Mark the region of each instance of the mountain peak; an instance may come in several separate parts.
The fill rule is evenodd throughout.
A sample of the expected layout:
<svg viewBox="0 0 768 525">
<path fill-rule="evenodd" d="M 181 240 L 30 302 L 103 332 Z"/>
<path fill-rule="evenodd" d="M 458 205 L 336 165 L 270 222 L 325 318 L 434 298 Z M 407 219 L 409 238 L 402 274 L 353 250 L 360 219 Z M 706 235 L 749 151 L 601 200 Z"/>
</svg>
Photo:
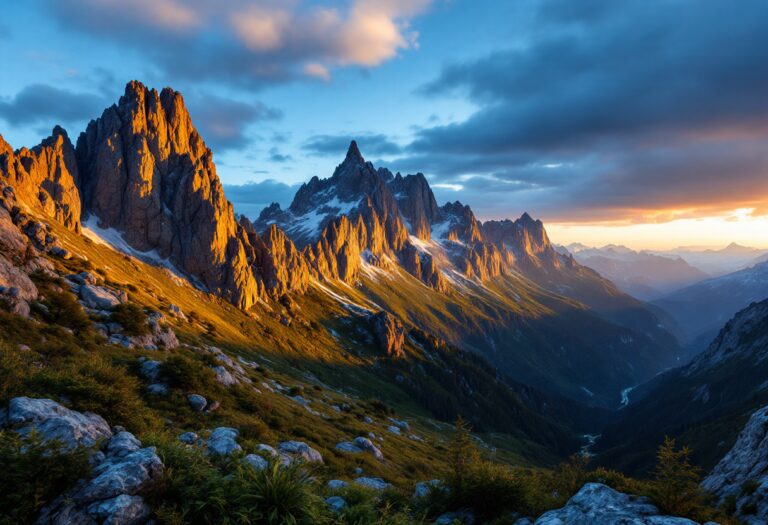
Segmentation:
<svg viewBox="0 0 768 525">
<path fill-rule="evenodd" d="M 364 159 L 361 153 L 355 140 L 352 140 L 347 151 L 345 160 L 354 160 L 360 163 L 364 163 Z"/>
</svg>

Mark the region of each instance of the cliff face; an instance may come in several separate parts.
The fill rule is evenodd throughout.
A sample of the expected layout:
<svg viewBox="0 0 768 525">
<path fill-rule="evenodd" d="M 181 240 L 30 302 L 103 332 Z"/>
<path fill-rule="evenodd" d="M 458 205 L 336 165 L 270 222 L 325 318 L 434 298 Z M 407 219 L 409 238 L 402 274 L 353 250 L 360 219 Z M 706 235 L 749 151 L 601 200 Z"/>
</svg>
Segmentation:
<svg viewBox="0 0 768 525">
<path fill-rule="evenodd" d="M 75 150 L 66 133 L 61 127 L 57 126 L 53 129 L 52 135 L 31 149 L 23 148 L 15 152 L 0 136 L 0 177 L 5 185 L 12 187 L 18 200 L 25 205 L 61 223 L 71 230 L 80 231 L 81 202 L 77 185 L 78 181 L 78 169 L 75 154 Z"/>
<path fill-rule="evenodd" d="M 395 197 L 401 214 L 408 224 L 410 233 L 420 239 L 427 241 L 431 239 L 431 225 L 440 221 L 440 209 L 426 179 L 423 174 L 409 175 L 404 177 L 399 173 L 391 179 L 388 185 Z"/>
<path fill-rule="evenodd" d="M 403 211 L 390 186 L 393 183 L 402 184 L 402 176 L 395 177 L 386 169 L 377 169 L 363 158 L 354 140 L 344 160 L 329 179 L 313 178 L 299 189 L 288 209 L 283 211 L 276 203 L 262 211 L 254 226 L 258 232 L 278 224 L 300 246 L 314 276 L 323 279 L 340 279 L 348 283 L 356 280 L 363 262 L 381 267 L 395 262 L 424 282 L 439 288 L 445 284 L 430 258 L 423 258 L 409 240 L 409 231 L 403 219 Z M 428 228 L 429 224 L 424 222 L 421 229 Z M 427 184 L 424 189 L 432 196 Z"/>
<path fill-rule="evenodd" d="M 306 287 L 307 278 L 301 274 L 295 247 L 280 232 L 272 231 L 265 240 L 246 230 L 236 221 L 231 203 L 227 201 L 213 161 L 212 155 L 193 125 L 181 94 L 168 88 L 159 93 L 136 82 L 130 82 L 118 104 L 106 109 L 100 118 L 90 123 L 77 142 L 77 158 L 84 209 L 101 228 L 113 228 L 121 233 L 126 242 L 139 251 L 152 251 L 192 277 L 210 291 L 243 308 L 249 308 L 261 297 Z"/>
</svg>

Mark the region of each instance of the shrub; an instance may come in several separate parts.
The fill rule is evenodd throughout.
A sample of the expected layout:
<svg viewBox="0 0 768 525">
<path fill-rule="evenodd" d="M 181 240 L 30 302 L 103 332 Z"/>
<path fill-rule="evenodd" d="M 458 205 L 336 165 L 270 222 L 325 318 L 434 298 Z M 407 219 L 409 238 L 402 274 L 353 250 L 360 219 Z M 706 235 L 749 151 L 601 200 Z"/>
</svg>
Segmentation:
<svg viewBox="0 0 768 525">
<path fill-rule="evenodd" d="M 476 445 L 470 433 L 470 427 L 461 417 L 456 421 L 455 430 L 448 448 L 449 476 L 447 481 L 454 498 L 462 498 L 464 489 L 471 467 L 478 463 L 480 455 Z"/>
<path fill-rule="evenodd" d="M 164 361 L 161 370 L 162 375 L 170 386 L 189 391 L 205 390 L 214 382 L 214 372 L 208 367 L 203 365 L 192 358 L 181 354 L 175 354 Z"/>
<path fill-rule="evenodd" d="M 68 292 L 58 292 L 50 290 L 46 293 L 45 298 L 42 302 L 46 309 L 43 314 L 44 319 L 48 322 L 63 325 L 77 332 L 86 331 L 91 328 L 91 322 L 87 315 L 75 298 L 74 295 Z"/>
<path fill-rule="evenodd" d="M 146 315 L 143 309 L 134 303 L 127 302 L 116 306 L 113 310 L 110 316 L 110 321 L 117 323 L 121 325 L 125 334 L 129 336 L 141 336 L 149 333 L 150 328 L 147 322 Z"/>
<path fill-rule="evenodd" d="M 80 448 L 66 452 L 58 442 L 44 442 L 34 432 L 21 438 L 16 432 L 0 432 L 0 524 L 8 525 L 31 522 L 46 504 L 73 485 L 77 480 L 86 476 L 89 471 L 87 450 Z"/>
<path fill-rule="evenodd" d="M 258 471 L 246 465 L 238 465 L 233 482 L 234 502 L 239 514 L 251 517 L 256 522 L 271 525 L 311 525 L 316 524 L 324 509 L 324 504 L 320 498 L 311 491 L 312 479 L 305 465 L 296 465 L 284 467 L 276 460 L 265 471 Z"/>
</svg>

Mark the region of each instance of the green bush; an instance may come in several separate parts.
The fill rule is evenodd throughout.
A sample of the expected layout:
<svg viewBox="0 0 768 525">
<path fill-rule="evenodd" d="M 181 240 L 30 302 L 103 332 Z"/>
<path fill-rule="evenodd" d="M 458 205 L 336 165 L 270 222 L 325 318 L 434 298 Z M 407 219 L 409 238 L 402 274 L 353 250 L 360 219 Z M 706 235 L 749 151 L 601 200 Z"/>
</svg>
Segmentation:
<svg viewBox="0 0 768 525">
<path fill-rule="evenodd" d="M 72 293 L 61 291 L 55 291 L 51 290 L 45 293 L 45 297 L 42 303 L 45 307 L 42 314 L 44 319 L 50 323 L 56 323 L 71 329 L 76 332 L 88 331 L 91 327 L 91 321 Z"/>
<path fill-rule="evenodd" d="M 203 391 L 210 387 L 215 380 L 213 370 L 192 358 L 181 354 L 175 354 L 164 361 L 161 370 L 162 375 L 170 386 L 188 391 Z"/>
<path fill-rule="evenodd" d="M 15 432 L 0 432 L 0 525 L 13 525 L 32 522 L 42 507 L 72 486 L 77 480 L 86 476 L 89 471 L 86 449 L 79 448 L 70 452 L 63 449 L 59 442 L 44 442 L 34 433 L 21 437 Z"/>
<path fill-rule="evenodd" d="M 279 463 L 274 464 L 264 471 L 257 471 L 249 466 L 235 462 L 233 471 L 227 476 L 199 450 L 182 447 L 168 440 L 159 439 L 155 444 L 166 467 L 166 477 L 148 497 L 157 509 L 158 523 L 163 524 L 223 524 L 308 525 L 327 521 L 325 505 L 313 490 L 312 478 L 304 466 L 280 467 Z"/>
<path fill-rule="evenodd" d="M 147 317 L 142 307 L 133 303 L 127 302 L 118 305 L 114 308 L 110 316 L 110 321 L 118 323 L 122 326 L 124 334 L 130 336 L 141 336 L 149 333 L 150 328 L 147 322 Z"/>
</svg>

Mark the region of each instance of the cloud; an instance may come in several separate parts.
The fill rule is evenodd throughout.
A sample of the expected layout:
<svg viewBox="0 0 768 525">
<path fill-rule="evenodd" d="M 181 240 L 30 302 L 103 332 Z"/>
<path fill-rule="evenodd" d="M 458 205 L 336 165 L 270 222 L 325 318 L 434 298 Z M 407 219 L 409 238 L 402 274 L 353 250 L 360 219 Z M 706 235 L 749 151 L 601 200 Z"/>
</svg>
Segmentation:
<svg viewBox="0 0 768 525">
<path fill-rule="evenodd" d="M 64 27 L 85 32 L 100 39 L 114 40 L 137 50 L 166 74 L 186 80 L 226 81 L 249 87 L 307 77 L 328 81 L 334 67 L 374 67 L 393 58 L 401 51 L 418 47 L 418 33 L 410 28 L 411 21 L 427 9 L 432 0 L 351 0 L 341 8 L 320 1 L 230 0 L 215 2 L 200 0 L 48 0 L 55 16 Z"/>
<path fill-rule="evenodd" d="M 261 210 L 272 203 L 277 202 L 284 208 L 289 205 L 300 185 L 289 185 L 272 179 L 268 179 L 260 182 L 251 182 L 240 185 L 224 185 L 225 194 L 232 203 L 237 213 L 243 214 L 252 219 L 256 218 Z"/>
<path fill-rule="evenodd" d="M 768 106 L 763 102 L 768 88 L 768 33 L 764 32 L 768 4 L 759 0 L 744 0 L 736 11 L 722 3 L 685 0 L 665 3 L 663 7 L 640 0 L 617 2 L 609 0 L 543 0 L 535 19 L 537 24 L 525 45 L 494 52 L 481 58 L 445 67 L 439 76 L 418 91 L 425 96 L 465 96 L 479 108 L 463 122 L 421 128 L 398 164 L 411 166 L 420 160 L 438 182 L 465 184 L 482 202 L 495 203 L 498 195 L 507 195 L 506 205 L 534 205 L 559 219 L 590 214 L 609 217 L 641 216 L 657 208 L 710 210 L 715 207 L 756 200 L 756 187 L 765 190 L 768 177 Z M 488 213 L 497 214 L 504 203 L 500 201 Z M 486 185 L 471 186 L 467 179 Z"/>
<path fill-rule="evenodd" d="M 283 115 L 281 111 L 267 106 L 260 102 L 246 102 L 224 98 L 208 94 L 204 95 L 194 94 L 187 99 L 193 121 L 209 147 L 217 151 L 240 149 L 245 147 L 253 140 L 248 134 L 249 127 L 259 122 L 279 120 Z"/>
<path fill-rule="evenodd" d="M 292 160 L 292 156 L 288 154 L 281 153 L 279 149 L 275 147 L 271 147 L 269 151 L 269 160 L 273 162 L 279 163 L 288 162 Z"/>
<path fill-rule="evenodd" d="M 14 126 L 41 124 L 51 127 L 55 124 L 70 124 L 90 119 L 99 114 L 108 104 L 105 98 L 100 94 L 77 92 L 59 88 L 44 84 L 34 84 L 25 87 L 13 96 L 0 98 L 0 118 Z"/>
<path fill-rule="evenodd" d="M 320 156 L 343 156 L 349 147 L 351 140 L 356 140 L 361 151 L 366 156 L 393 155 L 397 155 L 402 152 L 402 148 L 385 135 L 381 134 L 363 133 L 350 133 L 352 134 L 330 135 L 315 135 L 311 137 L 303 144 L 302 149 L 311 155 Z"/>
</svg>

